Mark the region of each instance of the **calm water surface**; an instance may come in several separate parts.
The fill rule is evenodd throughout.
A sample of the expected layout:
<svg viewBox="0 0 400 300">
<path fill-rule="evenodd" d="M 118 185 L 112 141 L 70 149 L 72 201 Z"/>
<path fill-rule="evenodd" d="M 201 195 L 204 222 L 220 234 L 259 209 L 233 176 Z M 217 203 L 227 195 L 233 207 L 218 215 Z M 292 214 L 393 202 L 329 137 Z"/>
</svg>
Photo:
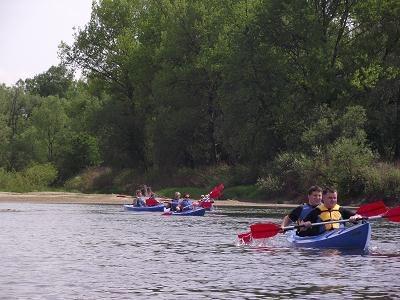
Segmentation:
<svg viewBox="0 0 400 300">
<path fill-rule="evenodd" d="M 215 213 L 200 217 L 175 217 L 132 213 L 123 211 L 121 206 L 107 205 L 66 205 L 1 203 L 0 208 L 0 299 L 324 299 L 400 299 L 400 224 L 379 220 L 373 222 L 373 233 L 369 253 L 345 253 L 333 250 L 322 251 L 290 248 L 283 234 L 279 234 L 260 245 L 238 246 L 236 242 L 236 233 L 246 231 L 250 223 L 264 221 L 279 222 L 286 210 L 238 208 L 221 208 Z"/>
</svg>

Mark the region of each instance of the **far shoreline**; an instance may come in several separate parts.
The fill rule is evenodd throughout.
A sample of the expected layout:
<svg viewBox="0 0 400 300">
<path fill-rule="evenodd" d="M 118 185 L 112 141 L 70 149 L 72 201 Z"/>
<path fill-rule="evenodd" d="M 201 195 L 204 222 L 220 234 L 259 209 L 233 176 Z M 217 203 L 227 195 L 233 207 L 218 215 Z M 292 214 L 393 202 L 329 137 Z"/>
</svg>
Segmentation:
<svg viewBox="0 0 400 300">
<path fill-rule="evenodd" d="M 29 203 L 52 204 L 84 204 L 107 205 L 116 205 L 131 204 L 133 200 L 132 196 L 113 194 L 90 194 L 66 192 L 30 192 L 26 193 L 4 192 L 0 192 L 0 203 Z M 220 207 L 239 207 L 272 208 L 293 208 L 298 206 L 299 204 L 264 203 L 241 200 L 236 200 L 231 199 L 227 200 L 215 200 L 215 206 Z M 169 198 L 157 198 L 161 201 L 167 201 Z M 358 207 L 349 207 L 353 209 Z"/>
<path fill-rule="evenodd" d="M 19 203 L 64 204 L 82 204 L 115 205 L 131 204 L 133 200 L 132 196 L 113 194 L 90 194 L 66 192 L 30 192 L 26 193 L 4 192 L 0 192 L 0 203 Z M 263 203 L 247 201 L 233 200 L 215 200 L 215 206 L 248 207 L 282 208 L 292 208 L 298 206 L 294 204 Z M 161 201 L 167 201 L 169 198 L 157 198 Z"/>
</svg>

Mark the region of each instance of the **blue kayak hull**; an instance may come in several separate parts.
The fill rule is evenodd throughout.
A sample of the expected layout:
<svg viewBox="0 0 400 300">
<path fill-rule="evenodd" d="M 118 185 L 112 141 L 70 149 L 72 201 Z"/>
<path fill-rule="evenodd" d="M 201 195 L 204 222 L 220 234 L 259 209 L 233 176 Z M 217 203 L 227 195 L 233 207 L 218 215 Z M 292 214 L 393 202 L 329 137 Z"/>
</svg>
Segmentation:
<svg viewBox="0 0 400 300">
<path fill-rule="evenodd" d="M 153 206 L 149 206 L 139 207 L 132 205 L 124 205 L 124 209 L 129 211 L 142 212 L 163 212 L 165 207 L 164 204 L 160 204 L 160 205 Z"/>
<path fill-rule="evenodd" d="M 320 248 L 350 249 L 365 250 L 368 248 L 369 243 L 371 235 L 371 227 L 369 223 L 363 223 L 346 228 L 342 228 L 326 232 L 318 236 L 302 237 L 297 236 L 294 232 L 289 235 L 287 239 L 293 246 L 297 247 Z"/>
<path fill-rule="evenodd" d="M 173 212 L 169 215 L 178 216 L 204 216 L 206 210 L 203 208 L 196 208 L 196 209 L 184 211 L 182 212 Z"/>
</svg>

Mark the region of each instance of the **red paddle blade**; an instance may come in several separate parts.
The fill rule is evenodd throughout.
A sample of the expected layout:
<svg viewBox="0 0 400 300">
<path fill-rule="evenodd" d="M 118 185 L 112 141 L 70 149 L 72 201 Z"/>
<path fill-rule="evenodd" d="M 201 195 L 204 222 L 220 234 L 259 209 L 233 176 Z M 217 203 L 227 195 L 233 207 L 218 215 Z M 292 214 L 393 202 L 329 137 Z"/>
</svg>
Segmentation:
<svg viewBox="0 0 400 300">
<path fill-rule="evenodd" d="M 250 226 L 251 232 L 253 239 L 260 239 L 272 237 L 279 233 L 281 229 L 278 225 L 271 223 L 257 223 Z"/>
<path fill-rule="evenodd" d="M 358 214 L 362 215 L 364 217 L 370 217 L 379 215 L 384 214 L 388 211 L 388 209 L 382 200 L 380 200 L 375 202 L 363 205 L 358 208 L 357 213 Z"/>
<path fill-rule="evenodd" d="M 400 222 L 400 206 L 393 208 L 388 210 L 387 212 L 383 217 L 388 219 L 393 222 Z"/>
<path fill-rule="evenodd" d="M 123 198 L 128 197 L 130 196 L 119 194 L 115 197 L 120 197 Z"/>
<path fill-rule="evenodd" d="M 251 232 L 245 232 L 247 233 L 238 234 L 238 238 L 241 242 L 245 244 L 249 244 L 251 242 L 252 238 Z"/>
</svg>

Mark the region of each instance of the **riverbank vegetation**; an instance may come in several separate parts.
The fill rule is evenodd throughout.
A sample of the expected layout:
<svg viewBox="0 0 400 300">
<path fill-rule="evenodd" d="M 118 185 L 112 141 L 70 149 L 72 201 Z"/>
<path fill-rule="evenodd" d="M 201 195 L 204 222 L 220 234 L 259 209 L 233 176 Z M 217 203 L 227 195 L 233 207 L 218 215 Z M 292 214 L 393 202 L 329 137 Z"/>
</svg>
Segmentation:
<svg viewBox="0 0 400 300">
<path fill-rule="evenodd" d="M 40 190 L 54 188 L 92 192 L 131 192 L 138 184 L 147 183 L 159 190 L 168 187 L 192 187 L 206 191 L 219 182 L 224 182 L 227 196 L 257 199 L 298 198 L 311 184 L 336 185 L 343 198 L 386 197 L 397 199 L 400 193 L 400 170 L 397 163 L 400 157 L 400 39 L 399 27 L 400 3 L 394 0 L 364 1 L 207 0 L 201 1 L 141 0 L 119 1 L 104 0 L 93 2 L 91 21 L 84 27 L 76 30 L 73 44 L 60 43 L 61 64 L 31 78 L 18 81 L 12 88 L 0 84 L 0 189 L 14 191 Z M 78 80 L 74 79 L 74 72 L 79 68 L 84 76 Z"/>
</svg>

